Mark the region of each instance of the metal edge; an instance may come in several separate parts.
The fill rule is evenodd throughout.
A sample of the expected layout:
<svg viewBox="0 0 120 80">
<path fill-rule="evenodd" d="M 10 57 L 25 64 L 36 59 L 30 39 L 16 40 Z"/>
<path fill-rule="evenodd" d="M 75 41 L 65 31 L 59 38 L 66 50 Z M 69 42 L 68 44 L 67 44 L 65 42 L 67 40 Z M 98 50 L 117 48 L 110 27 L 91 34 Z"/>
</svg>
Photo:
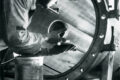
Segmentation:
<svg viewBox="0 0 120 80">
<path fill-rule="evenodd" d="M 45 76 L 45 80 L 76 80 L 81 78 L 81 76 L 82 76 L 92 68 L 93 64 L 97 58 L 100 51 L 100 50 L 104 44 L 103 43 L 105 38 L 107 25 L 107 11 L 103 0 L 91 0 L 94 6 L 96 15 L 96 28 L 97 26 L 94 37 L 92 44 L 87 53 L 83 58 L 82 61 L 81 61 L 75 66 L 69 70 L 59 75 L 51 76 Z M 74 74 L 76 74 L 77 72 L 77 75 L 74 76 Z"/>
</svg>

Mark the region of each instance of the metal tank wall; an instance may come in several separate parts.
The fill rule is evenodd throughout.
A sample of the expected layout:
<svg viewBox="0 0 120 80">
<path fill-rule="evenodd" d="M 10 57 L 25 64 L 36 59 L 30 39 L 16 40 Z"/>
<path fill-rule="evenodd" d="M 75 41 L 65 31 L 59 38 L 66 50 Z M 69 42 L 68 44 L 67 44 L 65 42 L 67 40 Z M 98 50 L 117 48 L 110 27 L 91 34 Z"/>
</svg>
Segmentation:
<svg viewBox="0 0 120 80">
<path fill-rule="evenodd" d="M 94 34 L 95 34 L 96 24 L 96 18 L 94 10 L 94 8 L 90 6 L 92 5 L 93 6 L 90 2 L 84 3 L 86 2 L 82 0 L 81 3 L 82 1 L 81 5 L 78 5 L 77 2 L 78 4 L 77 0 L 76 1 L 76 2 L 72 0 L 71 1 L 67 0 L 63 0 L 60 2 L 64 2 L 58 5 L 60 8 L 60 14 L 58 15 L 53 12 L 49 10 L 45 10 L 44 8 L 39 7 L 37 11 L 36 12 L 35 16 L 34 16 L 32 24 L 30 25 L 30 29 L 35 32 L 40 32 L 45 35 L 47 34 L 48 27 L 52 21 L 61 19 L 66 22 L 69 23 L 69 26 L 74 26 L 75 30 L 79 30 L 82 33 L 88 36 L 93 38 Z M 75 51 L 77 52 L 72 52 L 63 53 L 58 55 L 47 57 L 45 57 L 45 61 L 44 61 L 47 66 L 44 66 L 45 75 L 54 75 L 62 73 L 68 70 L 74 66 L 78 64 L 79 61 L 86 52 L 86 51 L 82 50 L 84 51 L 81 50 L 81 52 Z M 118 46 L 118 49 L 115 55 L 114 70 L 115 70 L 119 67 L 120 63 L 119 56 L 120 56 L 119 52 L 120 48 Z M 119 31 L 116 31 L 115 35 L 117 39 L 117 44 L 119 44 L 119 38 L 120 34 Z M 102 59 L 106 56 L 102 56 L 102 54 L 100 54 L 100 58 L 98 58 L 98 60 L 99 62 L 99 59 Z M 116 30 L 119 29 L 117 26 Z M 84 38 L 84 36 L 80 36 L 83 38 Z M 86 40 L 88 40 L 87 42 L 89 42 L 89 39 Z M 86 41 L 83 41 L 84 44 Z M 69 29 L 72 30 L 72 29 L 73 28 Z M 67 3 L 67 7 L 66 5 Z M 77 4 L 77 6 L 75 5 Z M 84 6 L 86 7 L 83 7 Z M 32 27 L 33 26 L 35 27 Z M 41 27 L 38 27 L 39 26 Z M 53 70 L 54 69 L 56 70 Z"/>
</svg>

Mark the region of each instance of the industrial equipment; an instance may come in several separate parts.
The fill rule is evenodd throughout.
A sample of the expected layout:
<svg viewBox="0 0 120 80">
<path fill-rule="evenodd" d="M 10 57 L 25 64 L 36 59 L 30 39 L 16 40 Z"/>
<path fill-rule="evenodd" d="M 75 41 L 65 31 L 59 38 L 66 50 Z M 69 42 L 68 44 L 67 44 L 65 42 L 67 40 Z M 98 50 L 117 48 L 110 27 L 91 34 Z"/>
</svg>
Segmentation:
<svg viewBox="0 0 120 80">
<path fill-rule="evenodd" d="M 56 32 L 57 33 L 52 36 L 58 36 L 65 39 L 64 41 L 59 41 L 56 45 L 62 46 L 64 44 L 71 44 L 75 46 L 69 49 L 70 50 L 67 49 L 62 53 L 58 55 L 49 56 L 45 56 L 44 61 L 43 71 L 44 73 L 44 79 L 47 80 L 99 80 L 112 80 L 112 76 L 114 72 L 118 72 L 117 73 L 116 75 L 120 74 L 119 66 L 120 64 L 120 58 L 119 60 L 120 54 L 119 52 L 120 48 L 119 46 L 120 42 L 120 20 L 119 22 L 120 16 L 119 18 L 120 12 L 120 6 L 119 8 L 120 3 L 119 0 L 58 0 L 57 7 L 58 8 L 53 8 L 45 9 L 39 6 L 33 18 L 33 20 L 30 26 L 30 29 L 34 32 L 40 32 L 45 35 L 46 35 L 52 32 Z M 34 26 L 40 26 L 40 28 L 39 29 Z M 114 80 L 119 80 L 118 78 Z M 18 61 L 19 63 L 19 58 Z"/>
</svg>

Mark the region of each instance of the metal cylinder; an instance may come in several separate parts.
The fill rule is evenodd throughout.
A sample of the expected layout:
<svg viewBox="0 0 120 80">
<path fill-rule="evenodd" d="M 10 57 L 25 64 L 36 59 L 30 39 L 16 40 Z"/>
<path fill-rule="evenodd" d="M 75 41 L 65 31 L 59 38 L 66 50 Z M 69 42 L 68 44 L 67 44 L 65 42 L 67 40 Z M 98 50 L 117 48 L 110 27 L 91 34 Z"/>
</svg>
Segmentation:
<svg viewBox="0 0 120 80">
<path fill-rule="evenodd" d="M 42 70 L 43 64 L 43 57 L 18 57 L 17 59 L 16 57 L 15 64 L 15 72 L 16 76 L 15 74 L 15 80 L 43 80 L 43 68 Z"/>
<path fill-rule="evenodd" d="M 92 42 L 93 38 L 93 37 L 79 30 L 75 27 L 69 24 L 63 22 L 63 21 L 56 20 L 52 22 L 48 29 L 48 33 L 52 32 L 56 32 L 57 33 L 52 35 L 52 36 L 56 35 L 57 36 L 65 38 L 67 41 L 67 43 L 74 44 L 72 45 L 76 46 L 77 49 L 82 52 L 85 53 L 87 52 Z"/>
</svg>

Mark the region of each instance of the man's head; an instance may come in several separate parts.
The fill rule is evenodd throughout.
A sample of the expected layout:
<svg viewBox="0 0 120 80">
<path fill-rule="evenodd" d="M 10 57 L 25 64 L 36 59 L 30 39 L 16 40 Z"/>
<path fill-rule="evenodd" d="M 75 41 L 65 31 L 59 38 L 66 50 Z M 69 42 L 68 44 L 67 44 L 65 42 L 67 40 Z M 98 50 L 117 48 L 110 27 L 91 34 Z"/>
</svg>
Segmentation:
<svg viewBox="0 0 120 80">
<path fill-rule="evenodd" d="M 43 7 L 48 8 L 54 5 L 58 0 L 37 0 L 37 3 L 41 4 Z"/>
</svg>

